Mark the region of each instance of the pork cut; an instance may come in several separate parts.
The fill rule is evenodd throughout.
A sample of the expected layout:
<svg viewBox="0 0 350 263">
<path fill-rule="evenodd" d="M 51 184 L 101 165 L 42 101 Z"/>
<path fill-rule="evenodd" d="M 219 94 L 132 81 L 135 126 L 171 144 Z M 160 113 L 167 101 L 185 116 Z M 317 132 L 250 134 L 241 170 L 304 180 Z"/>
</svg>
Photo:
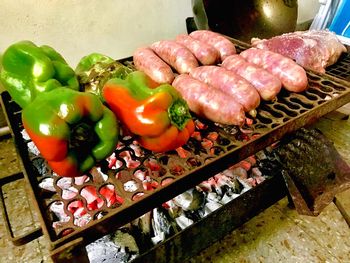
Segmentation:
<svg viewBox="0 0 350 263">
<path fill-rule="evenodd" d="M 254 38 L 251 40 L 252 46 L 262 49 L 279 53 L 296 61 L 297 63 L 305 68 L 321 73 L 325 73 L 325 68 L 335 63 L 339 58 L 342 53 L 347 51 L 346 47 L 339 41 L 335 33 L 328 30 L 309 30 L 305 31 L 298 31 L 284 34 L 267 39 L 262 39 Z"/>
</svg>

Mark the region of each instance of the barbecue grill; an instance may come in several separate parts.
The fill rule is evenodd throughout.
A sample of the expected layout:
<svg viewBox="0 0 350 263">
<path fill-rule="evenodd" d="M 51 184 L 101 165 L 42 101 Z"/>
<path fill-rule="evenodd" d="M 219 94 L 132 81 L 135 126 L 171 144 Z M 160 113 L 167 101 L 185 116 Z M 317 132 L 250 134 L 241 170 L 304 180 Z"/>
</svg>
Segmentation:
<svg viewBox="0 0 350 263">
<path fill-rule="evenodd" d="M 302 93 L 290 93 L 282 90 L 275 102 L 262 102 L 258 109 L 256 118 L 252 119 L 252 124 L 245 125 L 241 130 L 234 126 L 219 125 L 195 116 L 196 128 L 200 139 L 192 137 L 183 148 L 186 154 L 182 156 L 175 151 L 161 154 L 145 150 L 140 154 L 134 150 L 135 143 L 133 137 L 121 135 L 119 147 L 114 152 L 116 158 L 120 163 L 120 167 L 113 169 L 101 165 L 101 169 L 108 178 L 102 181 L 94 181 L 93 175 L 88 174 L 89 179 L 81 184 L 72 181 L 72 186 L 76 188 L 78 194 L 72 199 L 65 199 L 60 183 L 61 178 L 55 175 L 39 157 L 30 154 L 31 140 L 24 135 L 20 107 L 12 100 L 7 92 L 2 93 L 2 105 L 12 132 L 23 169 L 22 173 L 6 177 L 0 182 L 1 186 L 24 177 L 30 187 L 40 218 L 41 227 L 21 236 L 14 235 L 6 208 L 2 191 L 0 197 L 8 232 L 14 245 L 22 245 L 44 234 L 49 242 L 52 259 L 56 262 L 66 262 L 73 259 L 77 262 L 87 262 L 85 246 L 124 225 L 163 203 L 225 169 L 280 140 L 283 136 L 290 134 L 302 127 L 312 124 L 322 116 L 350 102 L 350 53 L 343 55 L 337 64 L 330 67 L 326 74 L 321 75 L 307 70 L 309 88 Z M 146 251 L 142 251 L 136 262 L 179 262 L 195 254 L 245 222 L 286 195 L 286 191 L 282 177 L 277 174 L 236 198 L 224 206 L 163 242 Z M 68 208 L 73 201 L 80 201 L 89 216 L 89 222 L 83 226 L 76 222 L 73 215 Z M 88 187 L 94 188 L 99 198 L 104 201 L 102 206 L 91 211 L 82 192 Z M 62 204 L 69 219 L 58 227 L 52 227 L 57 220 L 49 209 L 54 202 Z M 99 191 L 107 185 L 114 190 L 119 201 L 111 205 Z M 147 172 L 155 186 L 151 189 L 143 189 L 142 182 L 135 175 L 138 171 Z M 39 185 L 45 180 L 52 180 L 56 192 L 47 194 Z M 122 156 L 126 154 L 137 164 L 132 168 L 127 166 Z M 250 46 L 232 38 L 239 52 Z M 156 162 L 158 168 L 156 172 L 149 168 L 149 162 Z M 131 57 L 119 61 L 130 66 Z M 129 190 L 126 185 L 131 182 L 136 185 L 135 189 Z M 202 231 L 204 227 L 212 231 Z M 212 134 L 217 134 L 213 140 Z"/>
</svg>

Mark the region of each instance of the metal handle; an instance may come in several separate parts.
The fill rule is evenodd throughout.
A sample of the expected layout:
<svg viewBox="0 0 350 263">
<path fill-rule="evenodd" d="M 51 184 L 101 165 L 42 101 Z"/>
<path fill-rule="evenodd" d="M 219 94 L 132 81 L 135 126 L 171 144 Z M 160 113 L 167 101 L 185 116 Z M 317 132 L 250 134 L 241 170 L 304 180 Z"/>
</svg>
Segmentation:
<svg viewBox="0 0 350 263">
<path fill-rule="evenodd" d="M 42 236 L 42 231 L 41 227 L 38 227 L 32 230 L 31 230 L 24 234 L 18 236 L 14 236 L 9 217 L 6 207 L 3 194 L 2 187 L 6 184 L 19 180 L 24 178 L 23 174 L 24 173 L 20 172 L 15 174 L 6 176 L 7 177 L 0 178 L 0 207 L 4 220 L 7 233 L 14 245 L 19 246 L 26 244 L 39 237 Z"/>
</svg>

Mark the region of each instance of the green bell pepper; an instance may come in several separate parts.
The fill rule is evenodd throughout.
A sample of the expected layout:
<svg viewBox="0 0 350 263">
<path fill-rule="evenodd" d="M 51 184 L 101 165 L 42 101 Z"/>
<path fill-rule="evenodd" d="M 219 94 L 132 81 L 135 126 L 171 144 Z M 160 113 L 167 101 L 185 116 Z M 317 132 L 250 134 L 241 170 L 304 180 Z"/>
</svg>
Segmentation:
<svg viewBox="0 0 350 263">
<path fill-rule="evenodd" d="M 105 55 L 98 53 L 93 53 L 82 58 L 79 62 L 75 70 L 82 90 L 88 92 L 95 94 L 99 96 L 101 100 L 103 100 L 102 93 L 102 89 L 104 85 L 109 79 L 114 78 L 120 78 L 125 79 L 127 75 L 133 71 L 132 69 L 113 59 Z"/>
<path fill-rule="evenodd" d="M 119 130 L 119 126 L 115 116 L 100 100 L 96 95 L 84 92 L 75 91 L 70 89 L 57 89 L 41 94 L 22 111 L 22 119 L 24 127 L 28 134 L 39 150 L 42 156 L 47 160 L 49 165 L 58 175 L 62 176 L 73 177 L 81 175 L 93 167 L 96 161 L 102 160 L 109 156 L 115 148 L 118 140 Z"/>
<path fill-rule="evenodd" d="M 0 77 L 0 81 L 3 86 L 9 93 L 14 101 L 23 108 L 30 104 L 35 99 L 38 94 L 55 89 L 59 87 L 66 87 L 75 90 L 79 90 L 79 83 L 74 71 L 66 62 L 63 57 L 52 48 L 45 45 L 40 47 L 29 41 L 20 41 L 8 47 L 2 56 Z"/>
</svg>

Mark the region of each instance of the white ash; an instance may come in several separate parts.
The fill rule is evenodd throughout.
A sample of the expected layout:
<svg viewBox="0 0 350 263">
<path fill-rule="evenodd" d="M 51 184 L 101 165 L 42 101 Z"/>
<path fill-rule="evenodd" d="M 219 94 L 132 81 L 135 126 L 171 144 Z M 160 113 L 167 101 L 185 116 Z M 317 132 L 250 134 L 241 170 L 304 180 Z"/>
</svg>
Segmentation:
<svg viewBox="0 0 350 263">
<path fill-rule="evenodd" d="M 22 138 L 26 141 L 31 140 L 28 134 L 24 128 L 21 132 Z"/>
<path fill-rule="evenodd" d="M 32 142 L 27 143 L 29 155 L 30 157 L 30 153 L 31 154 L 35 156 L 39 156 L 40 154 L 40 152 L 34 143 L 35 142 L 30 141 Z"/>
<path fill-rule="evenodd" d="M 125 183 L 124 182 L 123 188 L 124 186 L 124 191 L 129 192 L 135 192 L 138 188 L 139 187 L 138 183 L 132 180 L 129 181 Z"/>
<path fill-rule="evenodd" d="M 244 168 L 239 166 L 234 166 L 201 183 L 197 186 L 179 195 L 170 201 L 166 202 L 169 214 L 182 229 L 218 209 L 265 180 L 265 176 L 258 167 L 258 161 L 256 161 L 248 171 Z M 272 148 L 268 148 L 266 152 L 262 151 L 257 154 L 262 159 L 267 159 L 267 153 L 272 152 Z M 198 193 L 201 193 L 203 200 L 200 199 Z"/>
<path fill-rule="evenodd" d="M 45 178 L 39 183 L 39 187 L 47 191 L 54 192 L 56 192 L 56 190 L 54 186 L 54 179 L 52 178 Z"/>
<path fill-rule="evenodd" d="M 163 208 L 154 208 L 152 211 L 152 221 L 153 237 L 151 237 L 153 244 L 157 244 L 163 241 L 168 237 L 172 235 L 174 232 L 172 228 L 172 224 L 169 217 Z"/>
<path fill-rule="evenodd" d="M 194 221 L 188 218 L 183 214 L 179 216 L 180 217 L 175 218 L 175 220 L 178 225 L 181 229 L 184 229 L 188 227 L 194 223 Z"/>
<path fill-rule="evenodd" d="M 78 190 L 76 188 L 72 187 L 68 188 L 70 189 L 64 189 L 62 192 L 62 196 L 61 194 L 62 199 L 67 200 L 71 199 L 77 196 L 78 192 Z"/>
<path fill-rule="evenodd" d="M 177 196 L 173 199 L 174 203 L 183 209 L 184 211 L 197 210 L 201 207 L 204 201 L 204 195 L 194 188 L 192 188 Z"/>
<path fill-rule="evenodd" d="M 90 171 L 91 174 L 93 178 L 94 183 L 103 183 L 107 181 L 108 179 L 108 175 L 102 172 L 101 167 L 93 167 Z"/>
<path fill-rule="evenodd" d="M 114 234 L 105 236 L 86 246 L 88 256 L 90 263 L 99 263 L 103 262 L 107 263 L 124 262 L 129 262 L 135 259 L 139 253 L 139 249 L 133 236 L 126 232 L 121 230 L 117 230 Z"/>
<path fill-rule="evenodd" d="M 57 186 L 62 189 L 62 198 L 66 200 L 68 200 L 74 198 L 78 193 L 78 189 L 72 186 L 73 180 L 73 178 L 65 177 L 61 177 L 57 182 Z"/>
<path fill-rule="evenodd" d="M 62 190 L 66 189 L 70 189 L 68 188 L 72 187 L 72 182 L 73 178 L 67 177 L 61 177 L 57 182 L 57 186 L 61 188 Z"/>
<path fill-rule="evenodd" d="M 210 201 L 210 200 L 205 204 L 203 216 L 204 217 L 213 212 L 223 206 L 221 205 L 223 204 L 219 204 L 221 203 L 214 201 Z"/>
<path fill-rule="evenodd" d="M 222 198 L 220 203 L 225 204 L 229 203 L 231 201 L 239 196 L 240 196 L 240 194 L 230 193 L 227 192 Z"/>
<path fill-rule="evenodd" d="M 59 222 L 67 222 L 71 219 L 70 218 L 64 211 L 64 203 L 60 201 L 54 201 L 50 206 L 50 211 L 52 211 L 56 217 L 57 217 Z"/>
<path fill-rule="evenodd" d="M 83 227 L 87 225 L 92 219 L 92 216 L 91 215 L 86 213 L 87 214 L 82 215 L 78 214 L 79 215 L 74 215 L 74 225 L 81 227 Z"/>
</svg>

